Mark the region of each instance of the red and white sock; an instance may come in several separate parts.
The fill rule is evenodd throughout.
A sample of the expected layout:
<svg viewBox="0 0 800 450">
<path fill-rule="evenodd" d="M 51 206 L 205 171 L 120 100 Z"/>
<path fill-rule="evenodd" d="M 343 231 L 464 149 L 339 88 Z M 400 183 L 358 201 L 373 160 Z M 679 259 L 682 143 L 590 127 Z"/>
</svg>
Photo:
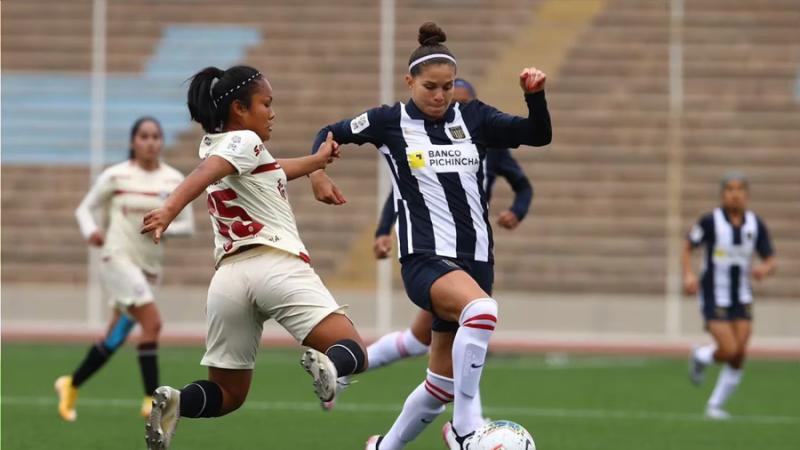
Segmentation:
<svg viewBox="0 0 800 450">
<path fill-rule="evenodd" d="M 445 405 L 453 400 L 453 390 L 454 384 L 453 379 L 438 375 L 428 370 L 426 380 L 409 395 L 400 414 L 391 428 L 380 443 L 380 450 L 399 450 L 414 439 L 445 410 Z"/>
<path fill-rule="evenodd" d="M 495 329 L 497 323 L 498 309 L 496 301 L 490 298 L 482 298 L 471 301 L 462 311 L 459 321 L 460 326 L 455 336 L 452 353 L 455 394 L 454 399 L 453 426 L 462 435 L 469 434 L 482 426 L 484 422 L 479 391 L 480 380 L 488 348 L 489 340 Z"/>
<path fill-rule="evenodd" d="M 367 348 L 368 354 L 369 366 L 368 371 L 394 362 L 407 357 L 421 355 L 427 353 L 428 347 L 417 339 L 409 329 L 399 332 L 394 332 L 383 336 Z"/>
</svg>

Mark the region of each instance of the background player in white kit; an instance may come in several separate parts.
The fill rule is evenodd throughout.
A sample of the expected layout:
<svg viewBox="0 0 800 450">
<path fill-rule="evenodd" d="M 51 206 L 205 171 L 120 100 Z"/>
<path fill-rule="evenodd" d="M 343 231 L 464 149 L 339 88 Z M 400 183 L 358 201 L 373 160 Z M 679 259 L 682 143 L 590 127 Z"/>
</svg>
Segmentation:
<svg viewBox="0 0 800 450">
<path fill-rule="evenodd" d="M 242 405 L 248 393 L 264 320 L 274 318 L 299 342 L 311 348 L 303 354 L 302 365 L 314 379 L 315 392 L 322 402 L 334 398 L 337 377 L 363 371 L 367 364 L 364 346 L 354 327 L 309 264 L 310 258 L 299 236 L 286 191 L 286 182 L 323 168 L 339 154 L 330 134 L 314 156 L 276 160 L 262 144 L 270 138 L 275 115 L 272 109 L 273 91 L 268 81 L 256 69 L 246 66 L 236 66 L 224 71 L 211 66 L 193 76 L 188 95 L 188 104 L 192 119 L 201 124 L 207 133 L 200 143 L 199 155 L 203 161 L 172 194 L 162 207 L 145 215 L 142 233 L 152 233 L 156 243 L 179 212 L 206 189 L 215 240 L 216 271 L 208 291 L 206 352 L 200 364 L 208 366 L 209 379 L 196 381 L 179 390 L 166 386 L 156 389 L 153 411 L 145 431 L 148 449 L 164 449 L 169 446 L 178 418 L 217 417 L 233 411 Z"/>
<path fill-rule="evenodd" d="M 145 417 L 149 416 L 153 392 L 158 386 L 157 346 L 161 323 L 159 311 L 154 301 L 162 270 L 163 250 L 139 233 L 139 225 L 146 212 L 161 205 L 166 197 L 184 178 L 180 172 L 159 160 L 163 145 L 163 134 L 159 122 L 151 117 L 142 117 L 133 124 L 131 131 L 129 160 L 107 168 L 99 177 L 84 198 L 75 213 L 82 233 L 91 246 L 102 247 L 100 278 L 113 310 L 105 336 L 91 347 L 85 359 L 72 374 L 59 377 L 55 384 L 59 399 L 58 411 L 62 419 L 73 422 L 77 417 L 75 406 L 78 396 L 78 388 L 107 362 L 114 352 L 120 347 L 135 324 L 139 322 L 141 329 L 138 356 L 145 392 L 141 413 Z M 187 235 L 192 233 L 194 226 L 191 208 L 187 208 L 176 221 L 169 235 Z M 99 211 L 109 221 L 105 232 L 96 222 L 93 214 Z"/>
</svg>

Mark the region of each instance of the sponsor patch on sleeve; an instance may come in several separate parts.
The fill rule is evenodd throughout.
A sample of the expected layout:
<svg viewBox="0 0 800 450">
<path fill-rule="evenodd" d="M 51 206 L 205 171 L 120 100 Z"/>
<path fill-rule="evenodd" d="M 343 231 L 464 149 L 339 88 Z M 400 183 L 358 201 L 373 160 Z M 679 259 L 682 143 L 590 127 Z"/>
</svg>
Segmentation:
<svg viewBox="0 0 800 450">
<path fill-rule="evenodd" d="M 362 114 L 351 120 L 350 124 L 351 130 L 354 134 L 357 134 L 369 127 L 368 115 L 366 112 Z"/>
</svg>

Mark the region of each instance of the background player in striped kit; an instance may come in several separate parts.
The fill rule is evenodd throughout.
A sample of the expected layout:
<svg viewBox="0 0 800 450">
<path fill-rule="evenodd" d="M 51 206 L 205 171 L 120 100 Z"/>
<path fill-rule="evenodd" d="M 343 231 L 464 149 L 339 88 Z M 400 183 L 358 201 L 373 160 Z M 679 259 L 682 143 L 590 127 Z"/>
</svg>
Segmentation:
<svg viewBox="0 0 800 450">
<path fill-rule="evenodd" d="M 409 72 L 405 78 L 411 92 L 410 102 L 374 108 L 356 117 L 327 126 L 320 131 L 312 149 L 317 148 L 330 130 L 338 142 L 376 145 L 390 167 L 398 221 L 399 251 L 405 290 L 413 302 L 434 315 L 429 367 L 425 381 L 410 394 L 399 417 L 385 436 L 372 436 L 367 443 L 367 449 L 395 450 L 403 447 L 418 436 L 445 408 L 446 402 L 455 401 L 453 421 L 444 429 L 447 445 L 453 449 L 463 449 L 483 420 L 479 386 L 489 341 L 497 322 L 497 302 L 491 298 L 493 275 L 492 239 L 483 180 L 485 176 L 483 165 L 487 147 L 516 147 L 520 145 L 547 145 L 551 139 L 550 119 L 544 95 L 545 74 L 534 68 L 525 68 L 519 76 L 529 114 L 527 118 L 505 114 L 477 100 L 464 105 L 452 104 L 453 87 L 456 75 L 456 60 L 444 43 L 447 35 L 434 23 L 428 22 L 419 27 L 419 46 L 409 58 Z M 310 175 L 316 198 L 329 204 L 342 204 L 345 199 L 324 171 Z"/>
<path fill-rule="evenodd" d="M 76 210 L 76 215 L 83 235 L 91 246 L 102 247 L 100 278 L 113 309 L 105 337 L 90 348 L 84 360 L 72 374 L 60 377 L 56 380 L 55 387 L 59 397 L 59 414 L 65 421 L 74 421 L 77 417 L 75 406 L 78 396 L 78 388 L 106 363 L 116 350 L 121 346 L 136 323 L 142 327 L 138 349 L 139 361 L 145 392 L 141 413 L 147 418 L 151 409 L 153 392 L 158 386 L 157 346 L 161 325 L 160 315 L 154 299 L 161 275 L 163 250 L 138 233 L 139 225 L 146 212 L 161 205 L 166 197 L 183 179 L 183 174 L 159 160 L 164 142 L 160 123 L 152 117 L 141 117 L 131 127 L 129 160 L 107 168 L 98 178 Z M 192 211 L 189 207 L 180 217 L 170 232 L 171 236 L 192 234 L 194 227 Z M 99 226 L 92 215 L 97 211 L 110 220 L 106 232 Z"/>
<path fill-rule="evenodd" d="M 287 182 L 324 167 L 338 157 L 337 145 L 329 134 L 314 156 L 276 160 L 262 143 L 270 138 L 275 117 L 272 87 L 261 73 L 249 66 L 236 66 L 225 70 L 209 67 L 194 75 L 188 93 L 188 105 L 191 116 L 207 133 L 201 140 L 199 154 L 202 162 L 175 190 L 162 207 L 147 214 L 141 232 L 152 233 L 156 243 L 178 213 L 205 190 L 214 233 L 216 270 L 208 291 L 206 352 L 200 364 L 208 367 L 208 380 L 196 380 L 179 390 L 166 386 L 159 387 L 154 396 L 154 407 L 146 428 L 146 442 L 150 450 L 168 448 L 179 418 L 219 417 L 238 409 L 244 402 L 249 391 L 264 322 L 272 317 L 299 342 L 309 347 L 302 359 L 303 368 L 313 377 L 315 392 L 322 402 L 334 398 L 337 378 L 362 371 L 368 363 L 360 336 L 310 265 L 310 258 L 300 238 L 286 189 Z"/>
<path fill-rule="evenodd" d="M 533 197 L 533 187 L 519 164 L 512 156 L 508 148 L 489 148 L 486 153 L 486 169 L 485 185 L 487 202 L 491 201 L 492 188 L 497 176 L 505 178 L 511 186 L 515 195 L 512 206 L 499 214 L 497 224 L 504 228 L 511 230 L 515 229 L 527 214 Z M 420 310 L 409 328 L 384 335 L 367 348 L 370 364 L 369 371 L 392 363 L 403 358 L 427 354 L 431 339 L 432 314 L 425 310 Z M 390 192 L 383 207 L 375 234 L 373 249 L 376 258 L 383 259 L 389 256 L 392 246 L 391 230 L 396 220 L 393 194 Z M 453 94 L 453 101 L 460 104 L 465 104 L 475 99 L 476 95 L 474 87 L 466 80 L 458 78 L 454 81 Z M 343 389 L 349 385 L 349 379 L 341 379 L 337 388 Z M 322 408 L 329 409 L 334 408 L 335 402 L 325 402 Z"/>
<path fill-rule="evenodd" d="M 705 320 L 707 330 L 715 340 L 714 344 L 699 347 L 693 350 L 690 360 L 690 378 L 696 385 L 702 382 L 704 369 L 714 362 L 723 363 L 716 385 L 707 403 L 706 416 L 713 419 L 726 419 L 730 416 L 722 407 L 740 383 L 748 343 L 751 333 L 752 310 L 753 298 L 749 280 L 750 276 L 759 281 L 775 272 L 776 264 L 773 248 L 766 225 L 756 214 L 747 209 L 748 191 L 748 181 L 742 173 L 732 172 L 725 175 L 721 183 L 722 204 L 711 213 L 704 215 L 689 233 L 683 249 L 684 289 L 690 296 L 699 293 L 701 310 Z M 701 244 L 706 246 L 702 278 L 699 282 L 692 269 L 690 252 Z M 751 260 L 755 252 L 764 261 L 751 267 Z"/>
</svg>

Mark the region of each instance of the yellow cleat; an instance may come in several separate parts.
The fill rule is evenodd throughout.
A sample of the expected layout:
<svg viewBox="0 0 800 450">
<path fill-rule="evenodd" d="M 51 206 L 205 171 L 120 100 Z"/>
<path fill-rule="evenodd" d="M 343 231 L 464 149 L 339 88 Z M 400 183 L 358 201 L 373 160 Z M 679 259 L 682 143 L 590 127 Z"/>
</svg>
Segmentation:
<svg viewBox="0 0 800 450">
<path fill-rule="evenodd" d="M 153 397 L 151 396 L 145 396 L 143 400 L 143 401 L 141 409 L 141 414 L 143 418 L 148 419 L 151 413 L 153 405 Z"/>
<path fill-rule="evenodd" d="M 54 387 L 57 393 L 59 401 L 58 410 L 60 416 L 64 421 L 73 422 L 77 419 L 77 414 L 75 408 L 78 396 L 78 389 L 72 385 L 72 376 L 60 376 L 55 382 Z"/>
</svg>

